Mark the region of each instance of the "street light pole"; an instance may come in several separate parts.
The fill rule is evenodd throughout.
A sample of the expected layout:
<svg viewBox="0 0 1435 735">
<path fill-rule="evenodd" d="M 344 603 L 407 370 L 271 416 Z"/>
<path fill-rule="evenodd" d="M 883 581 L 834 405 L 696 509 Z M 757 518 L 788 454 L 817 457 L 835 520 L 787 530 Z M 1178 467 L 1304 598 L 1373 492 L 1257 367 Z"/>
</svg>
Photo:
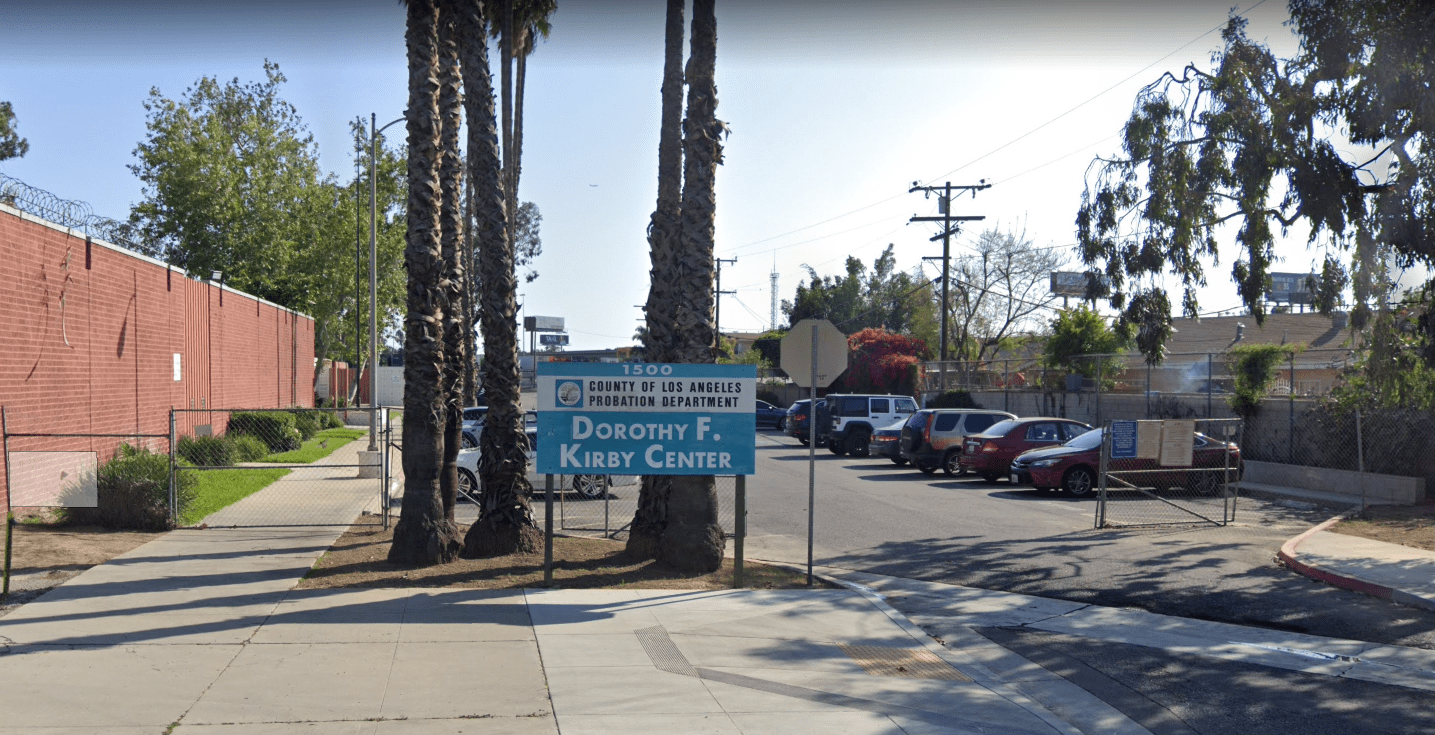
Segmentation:
<svg viewBox="0 0 1435 735">
<path fill-rule="evenodd" d="M 371 207 L 369 280 L 370 292 L 370 362 L 371 366 L 370 381 L 370 426 L 368 451 L 372 452 L 377 451 L 376 437 L 378 428 L 377 332 L 376 218 L 376 173 L 377 135 L 389 127 L 407 119 L 402 117 L 376 129 L 376 113 L 371 113 L 370 200 Z"/>
</svg>

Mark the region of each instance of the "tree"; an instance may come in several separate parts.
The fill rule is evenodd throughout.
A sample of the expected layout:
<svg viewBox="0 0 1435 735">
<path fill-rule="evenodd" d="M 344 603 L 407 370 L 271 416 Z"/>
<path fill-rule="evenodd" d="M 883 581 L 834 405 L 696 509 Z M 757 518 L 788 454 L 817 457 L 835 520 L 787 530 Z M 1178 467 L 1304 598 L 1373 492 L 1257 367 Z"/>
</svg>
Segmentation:
<svg viewBox="0 0 1435 735">
<path fill-rule="evenodd" d="M 23 157 L 29 150 L 28 140 L 20 137 L 16 131 L 16 120 L 11 103 L 7 101 L 0 101 L 0 161 Z"/>
<path fill-rule="evenodd" d="M 714 0 L 694 0 L 690 54 L 687 70 L 688 96 L 684 129 L 681 231 L 675 274 L 676 333 L 671 358 L 675 362 L 712 363 L 715 358 L 717 332 L 714 320 L 714 288 L 715 184 L 716 167 L 722 163 L 722 138 L 728 128 L 716 117 L 717 95 L 715 82 L 716 24 Z M 713 476 L 674 476 L 668 499 L 666 525 L 658 544 L 657 561 L 667 566 L 685 571 L 712 572 L 721 566 L 725 541 L 717 516 L 718 506 Z"/>
<path fill-rule="evenodd" d="M 682 52 L 685 0 L 668 0 L 666 11 L 664 73 L 661 88 L 661 119 L 658 162 L 658 188 L 656 205 L 647 230 L 651 264 L 650 287 L 644 310 L 646 323 L 635 334 L 644 360 L 661 363 L 672 361 L 677 337 L 675 280 L 680 240 L 683 149 L 681 130 L 683 91 Z M 625 550 L 639 558 L 654 558 L 667 521 L 667 509 L 673 481 L 665 475 L 643 476 L 636 510 Z"/>
<path fill-rule="evenodd" d="M 483 390 L 490 405 L 479 440 L 481 453 L 479 470 L 482 498 L 480 517 L 470 528 L 464 540 L 465 556 L 493 556 L 518 552 L 531 553 L 540 549 L 542 540 L 527 500 L 530 489 L 526 476 L 528 446 L 520 403 L 514 242 L 510 232 L 501 174 L 495 104 L 482 16 L 476 2 L 457 4 L 468 129 L 469 173 L 472 184 L 472 232 L 477 247 L 476 272 L 482 285 L 479 308 L 484 346 Z"/>
<path fill-rule="evenodd" d="M 809 278 L 808 284 L 798 284 L 794 301 L 783 301 L 782 309 L 792 325 L 806 318 L 826 318 L 848 334 L 877 326 L 893 333 L 906 333 L 934 319 L 933 302 L 921 297 L 927 285 L 919 274 L 895 271 L 894 245 L 890 245 L 874 260 L 871 274 L 857 258 L 848 255 L 845 264 L 846 276 L 820 277 L 812 267 L 807 267 Z"/>
<path fill-rule="evenodd" d="M 851 358 L 848 369 L 841 378 L 845 390 L 867 393 L 886 393 L 911 395 L 915 393 L 915 369 L 922 361 L 931 358 L 931 351 L 923 340 L 892 333 L 880 328 L 868 328 L 851 335 L 848 339 Z"/>
<path fill-rule="evenodd" d="M 454 3 L 446 0 L 440 4 L 438 61 L 441 162 L 439 168 L 441 192 L 441 256 L 443 264 L 443 281 L 435 285 L 444 300 L 443 323 L 443 370 L 440 388 L 442 405 L 443 453 L 440 474 L 440 490 L 445 521 L 454 522 L 458 485 L 457 455 L 461 445 L 464 399 L 464 382 L 473 363 L 470 315 L 464 308 L 467 280 L 465 265 L 464 211 L 462 205 L 464 164 L 459 139 L 462 122 L 462 102 L 457 15 L 458 10 Z"/>
<path fill-rule="evenodd" d="M 439 108 L 438 31 L 439 15 L 435 0 L 408 0 L 406 39 L 409 76 L 409 96 L 406 120 L 408 139 L 408 202 L 406 262 L 408 277 L 404 367 L 405 380 L 402 465 L 405 477 L 405 491 L 388 558 L 391 563 L 422 565 L 445 563 L 455 558 L 460 547 L 457 525 L 445 517 L 440 485 L 440 472 L 444 448 L 442 376 L 445 368 L 443 345 L 444 309 L 447 304 L 443 283 L 445 272 L 440 243 L 442 191 L 439 175 L 442 125 Z"/>
<path fill-rule="evenodd" d="M 994 354 L 1007 339 L 1036 325 L 1036 315 L 1050 307 L 1057 300 L 1048 287 L 1050 274 L 1060 269 L 1067 261 L 1065 254 L 1056 248 L 1035 248 L 1024 232 L 990 229 L 980 233 L 975 248 L 977 253 L 956 258 L 952 307 L 953 333 L 957 336 L 955 354 L 960 359 L 983 360 Z"/>
<path fill-rule="evenodd" d="M 1044 364 L 1048 367 L 1086 376 L 1102 375 L 1103 381 L 1108 381 L 1126 366 L 1120 357 L 1111 356 L 1124 352 L 1130 342 L 1129 334 L 1120 327 L 1113 328 L 1102 315 L 1085 305 L 1080 305 L 1073 309 L 1062 310 L 1051 323 L 1052 333 L 1047 340 L 1043 358 Z M 1093 358 L 1086 355 L 1107 355 Z"/>
<path fill-rule="evenodd" d="M 1331 294 L 1330 283 L 1343 277 L 1349 255 L 1356 302 L 1351 324 L 1364 327 L 1377 280 L 1372 274 L 1389 251 L 1400 264 L 1435 263 L 1435 192 L 1430 183 L 1435 170 L 1435 111 L 1429 103 L 1428 81 L 1435 72 L 1431 38 L 1435 38 L 1435 11 L 1423 3 L 1291 0 L 1288 7 L 1301 48 L 1293 59 L 1281 60 L 1244 35 L 1245 20 L 1232 16 L 1223 33 L 1224 48 L 1214 56 L 1209 72 L 1188 64 L 1179 77 L 1168 73 L 1141 91 L 1124 131 L 1123 156 L 1095 160 L 1076 220 L 1083 260 L 1112 278 L 1112 305 L 1123 310 L 1122 321 L 1138 328 L 1138 345 L 1149 361 L 1159 361 L 1170 322 L 1170 303 L 1158 279 L 1168 271 L 1181 278 L 1183 313 L 1193 317 L 1198 313 L 1196 289 L 1206 283 L 1202 260 L 1219 263 L 1218 227 L 1227 221 L 1236 225 L 1235 242 L 1240 251 L 1230 270 L 1243 301 L 1259 323 L 1263 321 L 1277 226 L 1283 234 L 1298 221 L 1310 225 L 1309 244 L 1324 251 L 1316 291 Z M 1374 146 L 1397 163 L 1393 177 L 1379 181 L 1370 170 L 1372 161 L 1346 161 L 1339 152 L 1346 143 Z"/>
</svg>

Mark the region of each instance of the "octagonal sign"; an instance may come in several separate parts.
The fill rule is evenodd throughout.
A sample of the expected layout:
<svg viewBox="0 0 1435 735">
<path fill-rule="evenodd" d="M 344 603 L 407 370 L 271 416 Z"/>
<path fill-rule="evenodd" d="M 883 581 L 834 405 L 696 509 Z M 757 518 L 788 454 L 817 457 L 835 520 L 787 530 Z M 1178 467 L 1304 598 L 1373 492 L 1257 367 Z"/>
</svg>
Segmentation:
<svg viewBox="0 0 1435 735">
<path fill-rule="evenodd" d="M 799 387 L 827 387 L 844 372 L 848 365 L 848 342 L 846 336 L 829 321 L 816 319 L 804 319 L 794 326 L 780 342 L 780 366 Z M 816 386 L 813 385 L 814 343 L 815 343 Z"/>
</svg>

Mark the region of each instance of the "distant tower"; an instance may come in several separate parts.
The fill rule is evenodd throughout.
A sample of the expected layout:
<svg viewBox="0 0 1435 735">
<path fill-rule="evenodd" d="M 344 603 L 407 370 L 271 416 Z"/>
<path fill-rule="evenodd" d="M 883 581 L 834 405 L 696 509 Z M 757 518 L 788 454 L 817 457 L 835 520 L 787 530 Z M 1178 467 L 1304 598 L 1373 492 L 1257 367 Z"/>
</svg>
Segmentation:
<svg viewBox="0 0 1435 735">
<path fill-rule="evenodd" d="M 774 256 L 774 262 L 773 269 L 770 275 L 771 304 L 770 329 L 776 329 L 779 305 L 778 288 L 778 270 L 777 272 Z"/>
</svg>

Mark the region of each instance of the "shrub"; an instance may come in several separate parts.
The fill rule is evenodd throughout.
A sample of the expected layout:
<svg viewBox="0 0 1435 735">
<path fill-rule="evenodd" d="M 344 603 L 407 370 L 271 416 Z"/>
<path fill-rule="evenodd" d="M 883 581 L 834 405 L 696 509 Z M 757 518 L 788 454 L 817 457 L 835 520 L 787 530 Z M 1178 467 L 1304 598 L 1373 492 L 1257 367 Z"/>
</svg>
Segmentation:
<svg viewBox="0 0 1435 735">
<path fill-rule="evenodd" d="M 167 530 L 174 527 L 169 506 L 169 457 L 122 443 L 113 458 L 99 469 L 97 481 L 98 500 L 96 508 L 72 508 L 67 510 L 65 520 L 77 524 L 91 524 L 114 529 L 151 530 Z M 176 476 L 176 498 L 181 512 L 195 499 L 197 481 L 191 472 L 179 472 Z"/>
<path fill-rule="evenodd" d="M 203 466 L 229 466 L 234 464 L 235 460 L 233 447 L 230 441 L 220 437 L 208 436 L 184 437 L 179 439 L 176 449 L 177 455 L 194 465 Z"/>
<path fill-rule="evenodd" d="M 1290 360 L 1302 347 L 1295 345 L 1247 344 L 1231 347 L 1226 356 L 1226 363 L 1234 377 L 1233 393 L 1226 399 L 1233 411 L 1243 418 L 1251 419 L 1259 412 L 1262 399 L 1266 397 L 1277 376 L 1280 363 Z"/>
<path fill-rule="evenodd" d="M 261 412 L 237 412 L 231 415 L 229 422 L 229 433 L 253 436 L 264 442 L 272 453 L 277 453 L 298 450 L 302 445 L 301 436 L 297 427 L 294 414 L 277 411 L 263 411 Z"/>
<path fill-rule="evenodd" d="M 768 390 L 759 389 L 755 399 L 765 401 L 776 406 L 780 406 L 782 402 L 779 398 L 776 393 Z"/>
<path fill-rule="evenodd" d="M 336 413 L 330 412 L 322 412 L 317 414 L 321 419 L 321 428 L 327 429 L 344 428 L 345 424 Z"/>
<path fill-rule="evenodd" d="M 969 391 L 957 390 L 949 390 L 938 395 L 931 403 L 930 408 L 982 408 L 973 399 Z"/>
<path fill-rule="evenodd" d="M 257 438 L 246 434 L 230 434 L 229 440 L 233 449 L 235 462 L 251 462 L 261 460 L 269 454 L 269 448 L 264 442 Z"/>
<path fill-rule="evenodd" d="M 291 414 L 295 420 L 295 425 L 299 432 L 301 439 L 305 441 L 309 440 L 322 429 L 320 415 L 319 413 L 311 411 L 296 411 Z"/>
</svg>

